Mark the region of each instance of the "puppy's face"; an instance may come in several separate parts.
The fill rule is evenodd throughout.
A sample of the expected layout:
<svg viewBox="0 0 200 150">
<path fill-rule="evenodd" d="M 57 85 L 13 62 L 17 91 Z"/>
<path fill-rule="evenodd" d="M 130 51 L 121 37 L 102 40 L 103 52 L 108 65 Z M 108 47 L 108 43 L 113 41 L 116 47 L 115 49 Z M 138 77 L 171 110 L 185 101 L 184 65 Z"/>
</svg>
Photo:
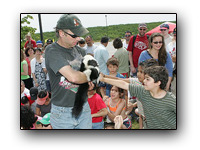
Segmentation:
<svg viewBox="0 0 200 150">
<path fill-rule="evenodd" d="M 90 55 L 85 55 L 87 56 L 84 56 L 83 62 L 85 66 L 85 69 L 89 69 L 100 66 L 98 64 L 98 62 L 94 59 L 95 58 Z"/>
</svg>

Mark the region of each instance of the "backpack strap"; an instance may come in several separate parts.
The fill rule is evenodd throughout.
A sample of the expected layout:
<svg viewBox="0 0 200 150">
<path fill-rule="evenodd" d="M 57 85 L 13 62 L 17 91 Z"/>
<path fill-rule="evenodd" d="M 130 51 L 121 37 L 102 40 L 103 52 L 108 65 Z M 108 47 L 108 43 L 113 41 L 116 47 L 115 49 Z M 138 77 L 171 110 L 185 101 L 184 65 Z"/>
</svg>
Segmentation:
<svg viewBox="0 0 200 150">
<path fill-rule="evenodd" d="M 132 50 L 132 55 L 133 53 L 134 45 L 137 35 L 134 35 L 133 37 Z"/>
</svg>

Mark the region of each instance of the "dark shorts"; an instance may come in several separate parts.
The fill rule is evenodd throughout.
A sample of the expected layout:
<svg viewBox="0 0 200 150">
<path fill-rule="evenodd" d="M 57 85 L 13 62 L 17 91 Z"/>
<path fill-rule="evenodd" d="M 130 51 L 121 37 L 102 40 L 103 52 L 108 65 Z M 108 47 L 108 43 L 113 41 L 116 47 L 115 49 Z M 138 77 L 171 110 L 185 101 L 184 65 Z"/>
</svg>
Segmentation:
<svg viewBox="0 0 200 150">
<path fill-rule="evenodd" d="M 131 129 L 132 125 L 131 120 L 127 117 L 128 118 L 124 119 L 123 124 L 128 128 L 126 129 Z"/>
</svg>

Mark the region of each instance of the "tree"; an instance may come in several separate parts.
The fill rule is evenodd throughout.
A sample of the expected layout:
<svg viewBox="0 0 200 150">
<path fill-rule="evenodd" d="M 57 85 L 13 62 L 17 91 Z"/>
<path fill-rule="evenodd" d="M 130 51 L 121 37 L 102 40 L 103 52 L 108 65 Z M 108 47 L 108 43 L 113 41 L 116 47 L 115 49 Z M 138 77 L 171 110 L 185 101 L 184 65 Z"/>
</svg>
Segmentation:
<svg viewBox="0 0 200 150">
<path fill-rule="evenodd" d="M 26 25 L 23 24 L 27 23 L 25 24 L 30 24 L 30 21 L 27 19 L 32 19 L 34 18 L 30 15 L 28 15 L 22 18 L 21 19 L 21 49 L 23 49 L 25 42 L 26 42 L 25 37 L 26 34 L 31 33 L 31 35 L 34 35 L 36 30 L 36 28 L 26 26 Z"/>
</svg>

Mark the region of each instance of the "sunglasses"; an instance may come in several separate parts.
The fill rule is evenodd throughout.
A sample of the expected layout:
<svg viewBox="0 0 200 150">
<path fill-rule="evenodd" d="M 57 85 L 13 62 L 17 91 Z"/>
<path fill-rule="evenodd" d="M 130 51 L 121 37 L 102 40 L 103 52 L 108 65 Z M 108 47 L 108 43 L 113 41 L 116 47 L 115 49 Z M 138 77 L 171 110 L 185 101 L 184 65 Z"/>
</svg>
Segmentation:
<svg viewBox="0 0 200 150">
<path fill-rule="evenodd" d="M 160 29 L 160 31 L 166 31 L 166 29 Z"/>
<path fill-rule="evenodd" d="M 159 41 L 157 41 L 152 43 L 157 44 L 159 43 L 160 44 L 164 43 L 161 41 L 157 42 Z"/>
<path fill-rule="evenodd" d="M 80 36 L 70 34 L 63 30 L 62 30 L 64 33 L 69 35 L 73 38 L 76 38 Z"/>
<path fill-rule="evenodd" d="M 141 31 L 143 31 L 141 30 L 146 31 L 146 29 L 140 29 Z"/>
<path fill-rule="evenodd" d="M 125 35 L 125 37 L 130 37 L 132 35 Z"/>
</svg>

